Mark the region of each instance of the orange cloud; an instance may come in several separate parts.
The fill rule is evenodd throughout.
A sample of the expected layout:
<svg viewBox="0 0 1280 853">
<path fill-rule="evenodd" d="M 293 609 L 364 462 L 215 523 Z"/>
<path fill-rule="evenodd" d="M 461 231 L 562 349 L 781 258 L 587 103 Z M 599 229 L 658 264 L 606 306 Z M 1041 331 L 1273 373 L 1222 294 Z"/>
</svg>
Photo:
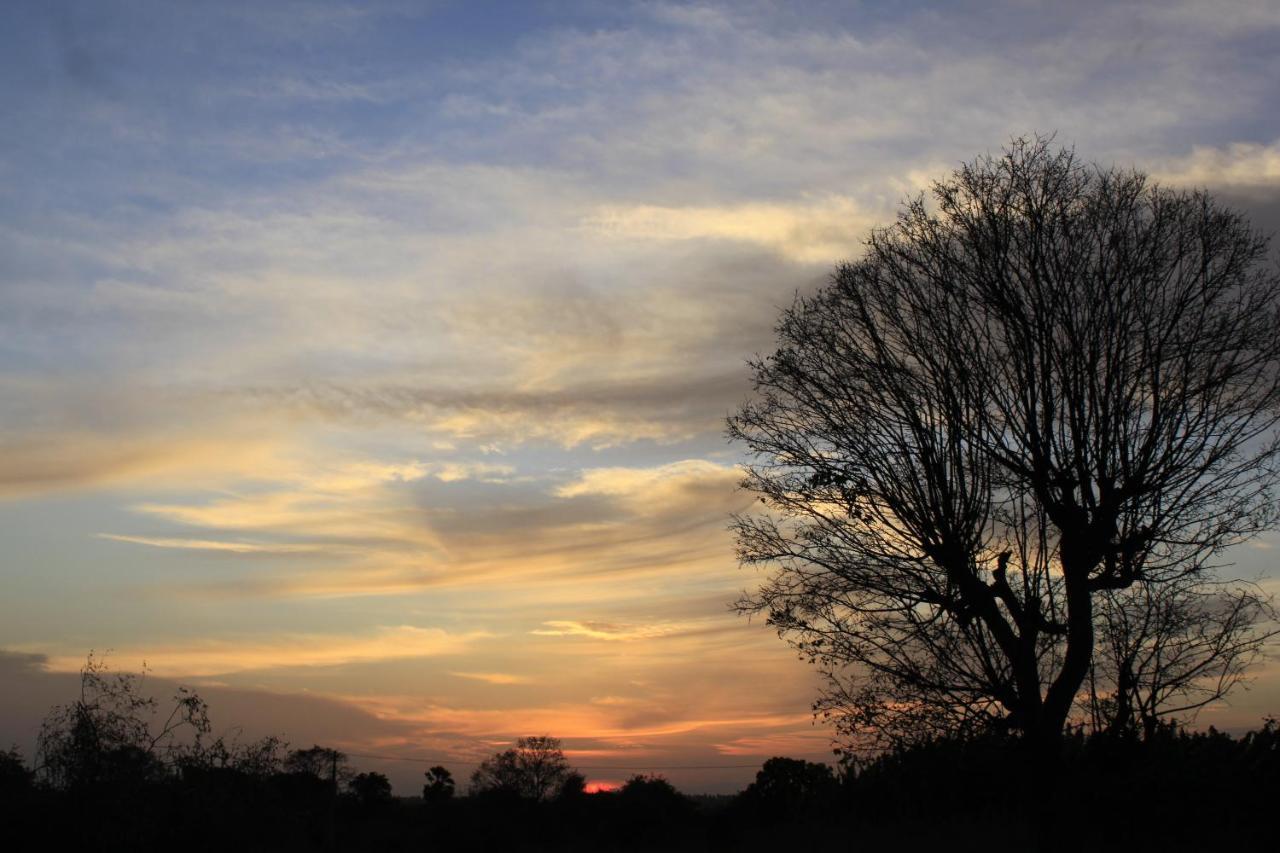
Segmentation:
<svg viewBox="0 0 1280 853">
<path fill-rule="evenodd" d="M 533 679 L 529 677 L 507 673 L 497 672 L 467 672 L 451 671 L 450 674 L 457 677 L 494 685 L 515 685 L 532 683 Z"/>
<path fill-rule="evenodd" d="M 112 651 L 118 659 L 146 661 L 149 670 L 164 676 L 206 677 L 238 672 L 295 667 L 322 666 L 458 654 L 475 641 L 492 635 L 485 632 L 452 634 L 440 629 L 403 625 L 383 628 L 360 634 L 336 635 L 313 634 L 280 636 L 256 642 L 213 639 L 186 644 L 153 644 L 143 648 L 117 648 Z M 76 672 L 84 663 L 83 654 L 49 654 L 48 669 L 59 672 Z M 21 647 L 25 651 L 42 651 L 32 647 Z"/>
<path fill-rule="evenodd" d="M 277 444 L 269 438 L 240 436 L 231 432 L 220 437 L 193 435 L 140 435 L 124 436 L 71 431 L 53 434 L 0 437 L 0 498 L 61 491 L 115 487 L 143 482 L 156 486 L 189 485 L 192 481 L 223 482 L 255 472 L 269 471 Z"/>
<path fill-rule="evenodd" d="M 668 635 L 680 630 L 678 626 L 670 625 L 631 626 L 614 624 L 603 622 L 582 622 L 566 620 L 551 620 L 543 623 L 545 628 L 531 630 L 531 634 L 543 636 L 583 637 L 611 641 L 621 641 L 647 639 Z"/>
</svg>

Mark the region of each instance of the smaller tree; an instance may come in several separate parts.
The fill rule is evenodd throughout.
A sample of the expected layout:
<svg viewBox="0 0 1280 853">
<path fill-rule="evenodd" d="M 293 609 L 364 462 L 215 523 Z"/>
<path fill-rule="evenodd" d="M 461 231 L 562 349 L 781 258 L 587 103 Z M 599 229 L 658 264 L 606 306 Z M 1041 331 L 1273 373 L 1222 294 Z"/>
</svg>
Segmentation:
<svg viewBox="0 0 1280 853">
<path fill-rule="evenodd" d="M 383 774 L 376 772 L 363 772 L 355 775 L 347 784 L 348 789 L 362 807 L 367 809 L 377 807 L 392 801 L 392 787 L 388 778 Z"/>
<path fill-rule="evenodd" d="M 520 737 L 514 748 L 496 754 L 483 762 L 474 773 L 471 780 L 472 794 L 495 793 L 503 792 L 528 799 L 546 800 L 560 789 L 572 771 L 563 753 L 560 740 L 549 736 Z"/>
<path fill-rule="evenodd" d="M 1253 584 L 1235 581 L 1222 583 L 1191 574 L 1160 585 L 1143 585 L 1107 593 L 1099 607 L 1098 647 L 1083 700 L 1092 730 L 1120 736 L 1150 738 L 1163 722 L 1190 723 L 1201 709 L 1225 696 L 1246 677 L 1248 669 L 1264 657 L 1267 644 L 1280 633 L 1274 626 L 1277 615 L 1269 597 Z"/>
<path fill-rule="evenodd" d="M 354 775 L 344 753 L 331 748 L 314 745 L 310 748 L 291 751 L 284 761 L 284 770 L 288 773 L 311 776 L 328 782 L 336 788 L 351 781 Z"/>
<path fill-rule="evenodd" d="M 34 780 L 34 772 L 27 767 L 18 749 L 15 745 L 6 751 L 0 751 L 0 796 L 6 803 L 29 792 L 33 786 Z"/>
<path fill-rule="evenodd" d="M 284 753 L 290 745 L 279 736 L 267 736 L 256 741 L 240 742 L 238 732 L 230 737 L 220 736 L 212 740 L 190 763 L 202 768 L 235 771 L 251 777 L 267 777 L 282 772 L 285 759 Z"/>
<path fill-rule="evenodd" d="M 202 752 L 202 740 L 211 730 L 206 703 L 194 692 L 179 687 L 168 715 L 157 723 L 159 704 L 155 698 L 144 694 L 146 673 L 111 673 L 105 662 L 90 654 L 81 672 L 80 698 L 66 706 L 55 706 L 42 724 L 37 743 L 37 760 L 40 773 L 50 785 L 62 788 L 85 788 L 106 785 L 134 784 L 163 777 Z"/>
<path fill-rule="evenodd" d="M 566 776 L 555 796 L 558 801 L 576 801 L 585 795 L 587 779 L 581 772 L 573 771 Z"/>
<path fill-rule="evenodd" d="M 839 784 L 831 767 L 824 764 L 782 757 L 775 757 L 766 761 L 753 782 L 743 791 L 742 798 L 753 807 L 772 815 L 791 814 L 809 808 L 817 808 L 829 803 L 838 790 Z"/>
<path fill-rule="evenodd" d="M 446 801 L 452 798 L 455 792 L 455 782 L 450 771 L 444 767 L 438 765 L 430 768 L 424 775 L 427 780 L 422 793 L 423 800 L 429 803 L 437 803 Z"/>
<path fill-rule="evenodd" d="M 665 777 L 658 775 L 641 775 L 632 776 L 624 783 L 619 792 L 624 801 L 662 806 L 683 801 L 683 796 Z"/>
<path fill-rule="evenodd" d="M 622 808 L 617 827 L 621 840 L 632 843 L 638 842 L 646 848 L 664 848 L 672 846 L 675 839 L 684 835 L 694 811 L 692 803 L 665 778 L 659 775 L 635 775 L 626 781 L 616 795 Z"/>
</svg>

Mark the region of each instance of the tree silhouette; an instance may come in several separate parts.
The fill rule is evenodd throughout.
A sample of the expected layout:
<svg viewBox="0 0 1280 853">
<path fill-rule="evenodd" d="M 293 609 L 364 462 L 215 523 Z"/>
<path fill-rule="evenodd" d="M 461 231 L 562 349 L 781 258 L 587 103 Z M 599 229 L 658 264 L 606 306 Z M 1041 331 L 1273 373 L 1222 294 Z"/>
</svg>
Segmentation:
<svg viewBox="0 0 1280 853">
<path fill-rule="evenodd" d="M 546 800 L 561 788 L 572 771 L 563 753 L 560 739 L 548 736 L 521 737 L 514 748 L 496 754 L 483 762 L 474 773 L 471 780 L 471 793 L 503 793 L 533 800 Z"/>
<path fill-rule="evenodd" d="M 587 778 L 578 771 L 571 771 L 564 778 L 555 795 L 555 799 L 563 801 L 577 801 L 586 794 Z"/>
<path fill-rule="evenodd" d="M 1280 404 L 1280 279 L 1262 266 L 1268 241 L 1203 192 L 1177 192 L 1155 186 L 1141 173 L 1089 166 L 1040 139 L 1015 141 L 1000 157 L 977 158 L 906 206 L 895 224 L 871 233 L 863 259 L 838 266 L 829 287 L 796 301 L 778 322 L 778 352 L 753 363 L 756 394 L 729 422 L 729 432 L 755 454 L 744 485 L 758 492 L 767 511 L 735 520 L 742 562 L 774 569 L 762 587 L 739 603 L 745 612 L 760 612 L 826 672 L 828 688 L 818 703 L 850 740 L 882 745 L 992 729 L 1022 733 L 1050 763 L 1091 669 L 1099 621 L 1129 589 L 1179 598 L 1181 580 L 1211 578 L 1214 556 L 1275 523 Z M 1210 633 L 1250 631 L 1238 622 L 1216 622 L 1189 607 L 1184 612 Z"/>
<path fill-rule="evenodd" d="M 353 776 L 347 784 L 348 790 L 364 808 L 373 808 L 391 802 L 392 798 L 392 787 L 388 778 L 383 774 L 376 772 L 363 772 Z"/>
<path fill-rule="evenodd" d="M 27 767 L 20 753 L 16 747 L 12 747 L 6 751 L 0 751 L 0 800 L 10 801 L 29 792 L 33 788 L 35 773 Z"/>
<path fill-rule="evenodd" d="M 354 775 L 345 754 L 337 750 L 317 745 L 310 748 L 294 750 L 288 754 L 283 763 L 283 770 L 288 773 L 308 776 L 328 782 L 336 791 L 339 786 L 349 783 Z"/>
<path fill-rule="evenodd" d="M 37 764 L 45 781 L 58 788 L 88 788 L 139 783 L 159 778 L 201 755 L 204 738 L 211 730 L 207 706 L 196 693 L 179 687 L 167 716 L 158 718 L 159 702 L 144 693 L 145 674 L 111 673 L 105 662 L 91 653 L 81 671 L 79 699 L 67 705 L 54 707 L 43 722 L 37 741 Z"/>
<path fill-rule="evenodd" d="M 754 780 L 742 793 L 742 799 L 753 808 L 769 816 L 776 817 L 792 815 L 806 808 L 818 809 L 829 805 L 839 789 L 839 784 L 831 767 L 824 764 L 782 757 L 773 757 L 766 761 Z"/>
<path fill-rule="evenodd" d="M 1118 735 L 1151 737 L 1162 722 L 1191 720 L 1200 709 L 1224 697 L 1244 678 L 1248 668 L 1262 658 L 1266 643 L 1278 633 L 1272 626 L 1276 615 L 1267 598 L 1252 583 L 1215 581 L 1195 576 L 1186 576 L 1161 584 L 1136 584 L 1128 589 L 1105 592 L 1099 608 L 1098 648 L 1087 684 L 1087 716 L 1093 730 Z"/>
<path fill-rule="evenodd" d="M 422 794 L 423 800 L 429 803 L 437 803 L 446 801 L 452 798 L 455 792 L 455 782 L 450 771 L 444 767 L 438 765 L 432 767 L 424 773 L 426 780 Z"/>
</svg>

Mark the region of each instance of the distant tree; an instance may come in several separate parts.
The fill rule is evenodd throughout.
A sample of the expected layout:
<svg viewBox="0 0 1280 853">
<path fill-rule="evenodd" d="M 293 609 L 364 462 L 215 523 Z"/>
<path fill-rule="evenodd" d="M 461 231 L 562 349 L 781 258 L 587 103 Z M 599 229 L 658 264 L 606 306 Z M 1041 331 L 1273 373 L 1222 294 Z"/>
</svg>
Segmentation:
<svg viewBox="0 0 1280 853">
<path fill-rule="evenodd" d="M 34 782 L 34 773 L 26 764 L 19 750 L 15 746 L 6 751 L 0 751 L 0 799 L 8 801 L 30 790 Z"/>
<path fill-rule="evenodd" d="M 775 757 L 766 761 L 753 782 L 743 792 L 742 799 L 753 807 L 772 815 L 793 814 L 807 808 L 820 808 L 830 802 L 838 790 L 839 784 L 831 767 L 824 764 L 782 757 Z"/>
<path fill-rule="evenodd" d="M 249 776 L 264 777 L 282 772 L 288 743 L 278 736 L 267 736 L 255 741 L 242 742 L 236 737 L 219 736 L 213 740 L 196 756 L 194 763 L 200 767 L 234 770 Z"/>
<path fill-rule="evenodd" d="M 483 762 L 474 773 L 471 780 L 471 793 L 506 793 L 533 800 L 545 800 L 558 791 L 572 771 L 563 753 L 560 739 L 547 736 L 520 737 L 514 748 L 496 754 Z"/>
<path fill-rule="evenodd" d="M 1158 188 L 1140 173 L 1090 166 L 1040 139 L 1015 141 L 1000 157 L 979 158 L 933 186 L 933 201 L 911 200 L 893 225 L 872 232 L 861 260 L 839 266 L 830 285 L 782 313 L 777 352 L 753 364 L 756 396 L 729 420 L 729 433 L 754 452 L 745 485 L 759 494 L 766 512 L 736 520 L 741 561 L 774 569 L 767 581 L 739 604 L 744 612 L 761 614 L 823 669 L 829 684 L 816 709 L 832 716 L 850 744 L 882 746 L 983 731 L 1013 731 L 1033 746 L 1042 770 L 1057 763 L 1065 727 L 1083 693 L 1103 622 L 1198 589 L 1178 582 L 1212 577 L 1214 557 L 1276 523 L 1280 452 L 1280 274 L 1264 266 L 1268 240 L 1206 194 Z M 1193 663 L 1239 642 L 1241 622 L 1178 606 L 1189 642 L 1178 687 L 1231 682 Z M 1141 633 L 1120 638 L 1120 646 L 1150 646 Z"/>
<path fill-rule="evenodd" d="M 634 775 L 626 781 L 619 790 L 620 796 L 627 800 L 653 802 L 672 802 L 683 798 L 679 792 L 665 777 L 658 775 L 641 775 Z"/>
<path fill-rule="evenodd" d="M 649 846 L 657 845 L 661 839 L 669 842 L 663 846 L 670 846 L 671 837 L 680 835 L 694 814 L 693 804 L 665 778 L 658 775 L 637 775 L 628 779 L 615 795 L 621 808 L 618 827 L 624 840 L 633 843 L 638 840 Z"/>
<path fill-rule="evenodd" d="M 425 772 L 426 781 L 422 794 L 423 800 L 429 803 L 436 803 L 446 801 L 452 798 L 455 792 L 455 782 L 450 771 L 442 766 L 434 766 Z"/>
<path fill-rule="evenodd" d="M 330 783 L 335 789 L 351 781 L 354 774 L 344 753 L 331 748 L 314 745 L 310 748 L 294 750 L 288 754 L 283 763 L 284 772 L 313 777 Z"/>
<path fill-rule="evenodd" d="M 201 753 L 204 739 L 211 730 L 206 703 L 195 693 L 179 687 L 167 716 L 158 717 L 159 701 L 144 693 L 145 674 L 111 673 L 105 662 L 90 654 L 81 672 L 79 699 L 67 705 L 54 707 L 42 723 L 37 743 L 38 770 L 48 783 L 58 788 L 79 788 L 140 782 L 161 778 Z"/>
<path fill-rule="evenodd" d="M 383 774 L 376 772 L 365 772 L 354 775 L 347 783 L 348 790 L 364 808 L 372 808 L 392 801 L 392 787 L 389 779 Z"/>
<path fill-rule="evenodd" d="M 584 775 L 576 771 L 567 774 L 555 795 L 556 799 L 563 801 L 576 800 L 585 794 L 587 780 Z"/>
</svg>

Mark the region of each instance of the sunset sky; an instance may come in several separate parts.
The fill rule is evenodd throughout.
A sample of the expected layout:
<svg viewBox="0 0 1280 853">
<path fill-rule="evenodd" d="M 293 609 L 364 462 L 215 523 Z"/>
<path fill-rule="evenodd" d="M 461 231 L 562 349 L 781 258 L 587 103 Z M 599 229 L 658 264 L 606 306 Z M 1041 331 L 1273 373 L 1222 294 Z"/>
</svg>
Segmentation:
<svg viewBox="0 0 1280 853">
<path fill-rule="evenodd" d="M 218 727 L 367 754 L 432 759 L 467 777 L 475 761 L 523 734 L 556 734 L 593 780 L 688 764 L 721 769 L 664 771 L 685 790 L 737 791 L 769 755 L 829 758 L 830 731 L 809 718 L 818 679 L 769 629 L 728 610 L 756 576 L 737 567 L 726 519 L 753 499 L 736 489 L 741 451 L 723 439 L 724 418 L 749 394 L 747 358 L 769 349 L 778 308 L 817 284 L 928 181 L 1018 135 L 1050 131 L 1088 160 L 1143 168 L 1170 185 L 1207 186 L 1269 230 L 1280 226 L 1280 10 L 1273 0 L 1148 3 L 889 3 L 271 2 L 18 2 L 5 3 L 0 48 L 0 738 L 29 752 L 41 715 L 71 694 L 87 651 L 112 649 L 111 666 L 199 687 Z M 1273 660 L 1250 691 L 1200 721 L 1241 730 L 1280 710 L 1280 668 Z M 1280 590 L 1271 534 L 1230 554 L 1235 573 Z M 358 757 L 356 767 L 386 771 L 403 795 L 420 786 L 423 766 Z"/>
</svg>

